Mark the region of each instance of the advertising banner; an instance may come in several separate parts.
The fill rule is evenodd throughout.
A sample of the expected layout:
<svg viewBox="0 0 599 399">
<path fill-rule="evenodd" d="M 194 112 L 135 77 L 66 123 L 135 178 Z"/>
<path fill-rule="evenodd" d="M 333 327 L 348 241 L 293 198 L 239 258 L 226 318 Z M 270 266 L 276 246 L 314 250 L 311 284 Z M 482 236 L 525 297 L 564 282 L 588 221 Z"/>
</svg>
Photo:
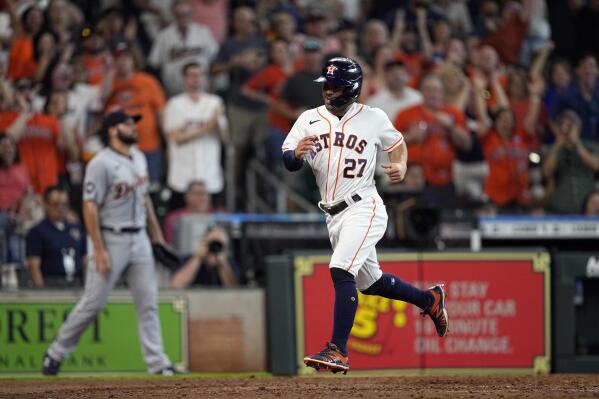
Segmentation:
<svg viewBox="0 0 599 399">
<path fill-rule="evenodd" d="M 42 356 L 58 332 L 62 324 L 76 303 L 71 299 L 54 299 L 50 302 L 42 302 L 38 299 L 33 298 L 29 300 L 0 302 L 0 373 L 40 372 L 42 365 Z M 61 371 L 96 372 L 146 372 L 146 366 L 143 360 L 138 333 L 135 306 L 130 300 L 120 302 L 109 302 L 83 334 L 75 351 L 62 364 Z M 186 304 L 184 298 L 161 299 L 158 306 L 165 351 L 174 364 L 184 368 L 187 363 L 187 333 Z"/>
<path fill-rule="evenodd" d="M 449 317 L 449 332 L 446 337 L 439 338 L 429 317 L 421 317 L 419 308 L 406 302 L 359 294 L 359 306 L 348 343 L 351 370 L 402 369 L 515 369 L 549 372 L 550 347 L 549 258 L 548 254 L 456 253 L 437 253 L 433 254 L 386 254 L 378 257 L 382 269 L 424 289 L 443 282 L 446 293 L 446 307 Z M 296 304 L 299 370 L 305 370 L 302 360 L 304 355 L 318 352 L 330 338 L 332 329 L 334 294 L 326 257 L 304 257 L 296 259 Z"/>
</svg>

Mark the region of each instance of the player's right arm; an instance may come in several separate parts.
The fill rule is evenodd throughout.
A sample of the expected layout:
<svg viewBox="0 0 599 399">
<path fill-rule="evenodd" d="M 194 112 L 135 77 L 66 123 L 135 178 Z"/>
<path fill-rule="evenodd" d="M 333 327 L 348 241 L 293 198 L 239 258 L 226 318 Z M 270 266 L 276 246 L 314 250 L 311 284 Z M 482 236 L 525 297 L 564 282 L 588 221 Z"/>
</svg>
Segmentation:
<svg viewBox="0 0 599 399">
<path fill-rule="evenodd" d="M 98 204 L 103 202 L 108 187 L 108 183 L 104 165 L 99 158 L 95 158 L 89 164 L 87 168 L 84 181 L 83 206 L 83 217 L 87 232 L 93 247 L 93 255 L 95 266 L 98 272 L 105 275 L 109 274 L 111 268 L 109 255 L 107 251 L 101 234 L 98 208 Z"/>
<path fill-rule="evenodd" d="M 285 140 L 282 147 L 283 155 L 283 161 L 286 168 L 290 171 L 297 171 L 303 166 L 304 160 L 303 162 L 304 156 L 314 149 L 316 139 L 318 138 L 314 135 L 309 135 L 304 126 L 304 113 L 297 119 Z"/>
<path fill-rule="evenodd" d="M 100 229 L 97 204 L 91 200 L 85 200 L 83 206 L 83 216 L 87 231 L 93 246 L 93 254 L 97 271 L 105 275 L 109 274 L 111 268 L 109 256 L 104 244 L 101 234 Z"/>
</svg>

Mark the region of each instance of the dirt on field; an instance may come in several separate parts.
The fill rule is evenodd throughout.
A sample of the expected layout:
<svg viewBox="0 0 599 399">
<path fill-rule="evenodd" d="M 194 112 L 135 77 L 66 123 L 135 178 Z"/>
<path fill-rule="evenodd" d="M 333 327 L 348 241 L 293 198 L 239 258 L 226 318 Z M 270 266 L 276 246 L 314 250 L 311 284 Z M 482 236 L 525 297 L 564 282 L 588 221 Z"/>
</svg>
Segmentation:
<svg viewBox="0 0 599 399">
<path fill-rule="evenodd" d="M 56 399 L 115 398 L 223 398 L 240 397 L 244 399 L 255 398 L 351 398 L 435 398 L 445 399 L 466 398 L 599 398 L 599 374 L 575 375 L 562 374 L 543 376 L 493 376 L 359 377 L 342 376 L 328 377 L 322 376 L 312 377 L 204 378 L 122 379 L 104 380 L 95 378 L 87 379 L 0 380 L 0 398 L 52 398 Z"/>
</svg>

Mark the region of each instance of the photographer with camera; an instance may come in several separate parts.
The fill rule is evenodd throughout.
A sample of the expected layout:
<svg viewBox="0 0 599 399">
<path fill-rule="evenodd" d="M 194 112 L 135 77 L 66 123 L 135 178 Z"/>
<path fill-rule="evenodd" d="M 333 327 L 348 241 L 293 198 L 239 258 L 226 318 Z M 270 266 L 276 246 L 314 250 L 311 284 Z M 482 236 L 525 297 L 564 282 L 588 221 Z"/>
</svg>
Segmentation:
<svg viewBox="0 0 599 399">
<path fill-rule="evenodd" d="M 219 227 L 213 227 L 208 229 L 205 235 L 199 243 L 196 254 L 185 260 L 180 268 L 174 272 L 170 279 L 170 286 L 173 288 L 186 288 L 192 286 L 211 286 L 234 287 L 238 285 L 238 278 L 234 266 L 230 261 L 228 252 L 230 239 L 227 232 L 223 229 Z"/>
</svg>

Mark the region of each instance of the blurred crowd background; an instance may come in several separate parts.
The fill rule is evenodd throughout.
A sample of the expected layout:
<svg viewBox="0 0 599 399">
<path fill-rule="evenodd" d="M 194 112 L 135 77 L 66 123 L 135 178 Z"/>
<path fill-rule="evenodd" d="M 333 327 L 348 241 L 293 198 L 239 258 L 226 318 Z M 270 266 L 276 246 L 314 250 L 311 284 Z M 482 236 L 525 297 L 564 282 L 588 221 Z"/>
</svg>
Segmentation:
<svg viewBox="0 0 599 399">
<path fill-rule="evenodd" d="M 187 213 L 268 213 L 311 212 L 319 198 L 309 170 L 291 176 L 282 168 L 280 146 L 296 118 L 305 110 L 323 104 L 319 85 L 312 82 L 320 73 L 324 60 L 334 56 L 347 56 L 359 61 L 365 74 L 360 102 L 383 109 L 409 144 L 409 167 L 405 183 L 391 187 L 380 173 L 376 181 L 387 200 L 398 209 L 458 209 L 478 215 L 511 214 L 599 214 L 598 180 L 599 162 L 599 0 L 450 1 L 446 0 L 252 0 L 1 0 L 0 7 L 0 223 L 3 263 L 20 262 L 38 271 L 45 255 L 55 257 L 55 266 L 41 267 L 60 279 L 81 269 L 85 253 L 85 233 L 80 224 L 81 184 L 86 164 L 103 145 L 97 132 L 103 115 L 118 108 L 143 117 L 138 125 L 139 145 L 148 161 L 152 195 L 168 240 L 173 242 L 179 218 Z M 46 237 L 65 244 L 49 250 L 39 244 Z"/>
</svg>

